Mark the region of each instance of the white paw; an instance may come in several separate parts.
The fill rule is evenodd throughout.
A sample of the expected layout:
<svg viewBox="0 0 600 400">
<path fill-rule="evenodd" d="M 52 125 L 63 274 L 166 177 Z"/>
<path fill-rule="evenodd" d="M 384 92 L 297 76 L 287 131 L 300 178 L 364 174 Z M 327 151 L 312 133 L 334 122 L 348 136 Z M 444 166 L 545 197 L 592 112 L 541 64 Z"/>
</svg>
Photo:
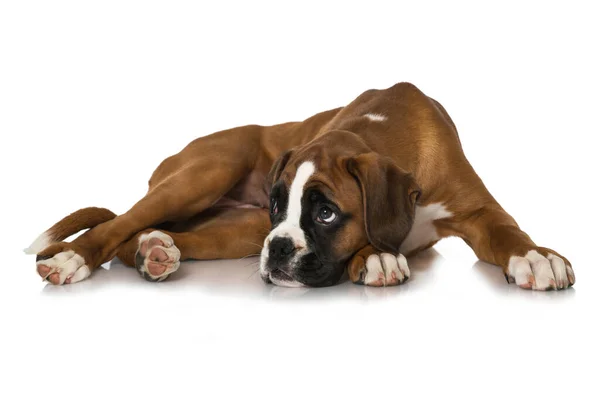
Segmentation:
<svg viewBox="0 0 600 400">
<path fill-rule="evenodd" d="M 145 241 L 156 238 L 157 239 L 158 239 L 163 243 L 165 247 L 170 247 L 174 245 L 174 242 L 172 238 L 168 235 L 160 231 L 152 231 L 151 233 L 147 234 L 142 234 L 139 239 L 140 246 L 144 241 Z"/>
<path fill-rule="evenodd" d="M 70 250 L 56 254 L 56 255 L 51 258 L 37 261 L 36 263 L 38 272 L 44 279 L 46 279 L 52 283 L 58 285 L 73 283 L 80 281 L 90 276 L 91 272 L 85 262 L 84 258 L 74 252 L 75 251 Z"/>
<path fill-rule="evenodd" d="M 530 250 L 524 257 L 512 256 L 509 260 L 507 279 L 511 284 L 513 282 L 522 288 L 536 290 L 554 290 L 567 288 L 576 282 L 573 270 L 570 264 L 565 260 L 551 253 L 546 256 L 544 256 L 535 250 Z"/>
<path fill-rule="evenodd" d="M 181 254 L 178 248 L 174 244 L 173 238 L 164 233 L 159 231 L 154 231 L 149 234 L 140 235 L 138 251 L 136 255 L 136 267 L 139 273 L 147 280 L 154 282 L 162 281 L 179 268 Z"/>
<path fill-rule="evenodd" d="M 406 258 L 402 254 L 395 256 L 389 253 L 381 253 L 379 254 L 372 254 L 367 258 L 365 268 L 363 282 L 365 285 L 372 286 L 389 286 L 398 285 L 406 281 L 410 276 L 410 271 L 408 267 Z"/>
</svg>

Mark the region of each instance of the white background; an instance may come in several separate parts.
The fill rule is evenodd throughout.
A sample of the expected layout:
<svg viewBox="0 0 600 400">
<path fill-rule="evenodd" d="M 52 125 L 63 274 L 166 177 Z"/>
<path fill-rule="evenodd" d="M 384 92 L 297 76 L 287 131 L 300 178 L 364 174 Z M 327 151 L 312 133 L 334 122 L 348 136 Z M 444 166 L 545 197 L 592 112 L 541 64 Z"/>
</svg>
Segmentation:
<svg viewBox="0 0 600 400">
<path fill-rule="evenodd" d="M 3 249 L 0 328 L 0 397 L 4 399 L 195 398 L 410 398 L 597 398 L 600 280 L 598 260 L 598 108 L 599 104 L 598 15 L 591 2 L 549 2 L 488 5 L 420 2 L 297 2 L 296 6 L 279 2 L 33 1 L 0 2 L 0 112 Z M 144 194 L 148 177 L 159 162 L 195 138 L 222 129 L 250 123 L 269 124 L 302 119 L 323 110 L 346 104 L 366 89 L 387 87 L 408 80 L 445 105 L 458 127 L 466 154 L 492 193 L 539 245 L 553 248 L 571 260 L 577 277 L 575 288 L 562 292 L 532 293 L 507 285 L 499 269 L 479 262 L 460 240 L 450 239 L 410 261 L 414 278 L 403 287 L 380 289 L 345 284 L 318 290 L 284 289 L 262 284 L 253 260 L 185 263 L 169 283 L 149 284 L 132 270 L 114 262 L 110 271 L 100 270 L 85 282 L 61 287 L 47 287 L 34 272 L 34 259 L 20 252 L 40 233 L 71 211 L 87 206 L 102 206 L 122 214 Z"/>
</svg>

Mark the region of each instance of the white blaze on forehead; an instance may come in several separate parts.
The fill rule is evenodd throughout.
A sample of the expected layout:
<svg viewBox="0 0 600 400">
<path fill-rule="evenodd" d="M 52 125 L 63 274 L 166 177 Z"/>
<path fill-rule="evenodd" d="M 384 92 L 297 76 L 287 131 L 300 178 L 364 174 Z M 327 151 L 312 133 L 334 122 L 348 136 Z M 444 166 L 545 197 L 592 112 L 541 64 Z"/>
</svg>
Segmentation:
<svg viewBox="0 0 600 400">
<path fill-rule="evenodd" d="M 313 174 L 315 170 L 315 165 L 311 162 L 304 162 L 298 169 L 290 189 L 288 200 L 288 208 L 285 222 L 288 222 L 299 226 L 301 214 L 301 202 L 305 184 Z"/>
<path fill-rule="evenodd" d="M 306 247 L 306 240 L 303 232 L 300 227 L 300 220 L 302 212 L 302 198 L 304 191 L 304 187 L 315 171 L 315 165 L 310 160 L 302 163 L 297 170 L 296 175 L 291 185 L 288 197 L 288 203 L 286 217 L 268 236 L 267 243 L 274 237 L 281 236 L 286 236 L 292 238 L 295 244 L 300 247 Z"/>
</svg>

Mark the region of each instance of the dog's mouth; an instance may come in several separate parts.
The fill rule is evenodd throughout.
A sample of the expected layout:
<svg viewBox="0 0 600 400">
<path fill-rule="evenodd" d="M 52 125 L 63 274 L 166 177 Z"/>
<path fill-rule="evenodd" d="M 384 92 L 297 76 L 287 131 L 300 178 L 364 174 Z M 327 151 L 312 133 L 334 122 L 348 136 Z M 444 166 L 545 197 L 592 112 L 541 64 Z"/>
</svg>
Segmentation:
<svg viewBox="0 0 600 400">
<path fill-rule="evenodd" d="M 280 269 L 274 269 L 268 273 L 268 281 L 278 286 L 291 287 L 300 287 L 305 286 L 299 282 L 294 279 L 289 275 Z"/>
<path fill-rule="evenodd" d="M 343 263 L 341 268 L 329 268 L 322 262 L 320 257 L 313 252 L 304 254 L 300 257 L 296 257 L 287 264 L 271 263 L 268 257 L 264 255 L 264 248 L 261 261 L 260 276 L 265 283 L 285 287 L 322 287 L 335 285 L 339 281 L 344 270 Z"/>
</svg>

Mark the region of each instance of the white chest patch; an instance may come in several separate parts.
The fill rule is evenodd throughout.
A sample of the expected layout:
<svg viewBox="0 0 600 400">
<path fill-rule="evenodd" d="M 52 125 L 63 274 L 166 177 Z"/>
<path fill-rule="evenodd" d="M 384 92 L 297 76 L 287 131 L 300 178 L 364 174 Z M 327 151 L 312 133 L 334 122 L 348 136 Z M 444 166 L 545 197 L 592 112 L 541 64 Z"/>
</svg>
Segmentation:
<svg viewBox="0 0 600 400">
<path fill-rule="evenodd" d="M 401 245 L 400 252 L 403 254 L 407 254 L 420 247 L 440 239 L 435 226 L 433 225 L 433 221 L 440 219 L 451 217 L 453 215 L 440 203 L 435 203 L 422 207 L 418 206 L 416 207 L 414 223 L 408 235 Z"/>
<path fill-rule="evenodd" d="M 385 115 L 374 113 L 368 113 L 363 116 L 367 117 L 370 120 L 376 122 L 382 122 L 388 119 L 387 118 Z"/>
</svg>

